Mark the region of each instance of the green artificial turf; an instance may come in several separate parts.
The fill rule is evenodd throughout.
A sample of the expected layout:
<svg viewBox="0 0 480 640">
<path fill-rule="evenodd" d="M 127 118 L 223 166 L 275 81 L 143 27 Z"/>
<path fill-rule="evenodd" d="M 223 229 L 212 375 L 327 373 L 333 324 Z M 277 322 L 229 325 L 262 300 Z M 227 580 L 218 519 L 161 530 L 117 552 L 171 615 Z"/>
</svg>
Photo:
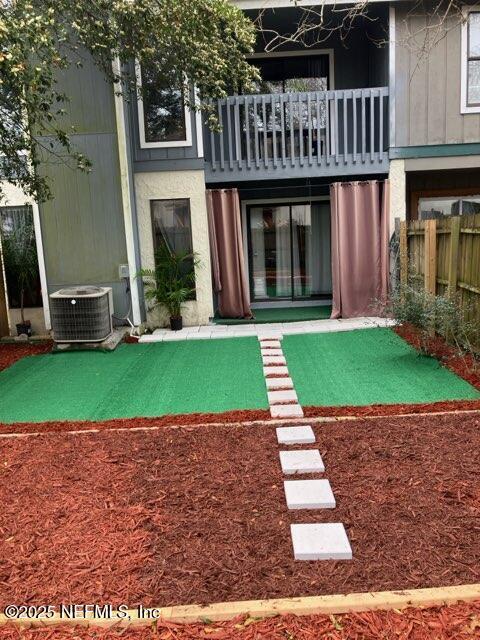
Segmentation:
<svg viewBox="0 0 480 640">
<path fill-rule="evenodd" d="M 85 351 L 41 355 L 24 358 L 0 373 L 0 422 L 63 420 L 98 420 L 142 416 L 148 417 L 175 414 L 202 412 L 222 412 L 227 410 L 268 408 L 260 351 L 257 338 L 246 337 L 216 340 L 198 340 L 131 345 L 123 344 L 110 353 Z"/>
<path fill-rule="evenodd" d="M 410 403 L 420 403 L 462 399 L 480 399 L 480 392 L 440 364 L 437 360 L 420 355 L 409 345 L 391 330 L 378 328 L 345 332 L 284 336 L 282 344 L 291 377 L 302 406 L 329 406 Z"/>
<path fill-rule="evenodd" d="M 320 306 L 297 307 L 268 308 L 252 310 L 254 315 L 254 320 L 250 319 L 226 319 L 218 317 L 213 318 L 216 324 L 230 324 L 230 325 L 250 323 L 260 324 L 264 323 L 285 322 L 305 321 L 330 318 L 331 312 L 331 306 L 327 305 L 318 305 Z"/>
</svg>

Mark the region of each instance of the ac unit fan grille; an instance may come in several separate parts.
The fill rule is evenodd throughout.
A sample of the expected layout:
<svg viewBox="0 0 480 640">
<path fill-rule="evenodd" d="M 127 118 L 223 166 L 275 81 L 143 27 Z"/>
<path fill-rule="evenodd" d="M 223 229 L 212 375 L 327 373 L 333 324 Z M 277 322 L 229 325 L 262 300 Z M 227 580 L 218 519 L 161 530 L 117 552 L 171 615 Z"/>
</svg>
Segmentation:
<svg viewBox="0 0 480 640">
<path fill-rule="evenodd" d="M 50 301 L 51 307 L 51 319 L 55 340 L 63 342 L 86 342 L 103 341 L 111 332 L 111 321 L 108 294 L 93 298 L 72 297 L 58 298 L 52 297 Z"/>
</svg>

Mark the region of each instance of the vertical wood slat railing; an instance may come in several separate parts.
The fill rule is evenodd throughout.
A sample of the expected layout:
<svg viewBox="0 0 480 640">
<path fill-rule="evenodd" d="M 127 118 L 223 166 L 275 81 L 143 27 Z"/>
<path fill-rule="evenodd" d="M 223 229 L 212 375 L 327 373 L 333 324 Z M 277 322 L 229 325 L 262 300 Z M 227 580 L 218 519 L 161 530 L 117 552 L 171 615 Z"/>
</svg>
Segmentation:
<svg viewBox="0 0 480 640">
<path fill-rule="evenodd" d="M 387 162 L 387 156 L 384 142 L 387 138 L 383 129 L 388 120 L 385 116 L 388 108 L 388 87 L 363 89 L 233 96 L 217 101 L 216 108 L 220 131 L 209 133 L 210 143 L 206 158 L 213 171 L 234 171 L 253 170 L 274 171 L 279 168 L 330 165 L 350 165 Z"/>
</svg>

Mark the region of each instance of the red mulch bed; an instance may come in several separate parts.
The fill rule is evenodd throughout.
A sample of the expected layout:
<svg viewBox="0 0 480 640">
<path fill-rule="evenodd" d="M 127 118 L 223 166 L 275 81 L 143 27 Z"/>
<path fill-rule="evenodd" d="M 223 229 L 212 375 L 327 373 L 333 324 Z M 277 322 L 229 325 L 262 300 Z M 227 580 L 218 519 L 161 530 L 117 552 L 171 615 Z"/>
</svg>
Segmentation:
<svg viewBox="0 0 480 640">
<path fill-rule="evenodd" d="M 227 622 L 183 625 L 160 621 L 155 624 L 156 632 L 150 627 L 136 628 L 114 628 L 110 629 L 63 626 L 22 630 L 21 639 L 28 640 L 116 640 L 120 637 L 130 640 L 164 640 L 223 639 L 254 640 L 262 638 L 273 640 L 319 640 L 323 638 L 333 640 L 376 640 L 380 638 L 402 640 L 469 640 L 480 635 L 480 603 L 460 604 L 423 609 L 417 608 L 389 611 L 365 612 L 331 616 L 320 615 L 300 616 L 287 615 L 258 620 L 250 618 L 237 618 Z M 20 634 L 16 628 L 11 625 L 0 629 L 0 639 L 5 640 L 17 640 Z"/>
<path fill-rule="evenodd" d="M 20 343 L 0 343 L 0 371 L 10 366 L 20 359 L 27 356 L 42 354 L 51 351 L 53 342 L 49 341 L 45 341 L 40 343 L 18 342 Z"/>
<path fill-rule="evenodd" d="M 325 423 L 314 428 L 338 506 L 335 510 L 288 512 L 285 501 L 274 426 L 246 427 L 232 425 L 87 434 L 52 434 L 0 440 L 2 475 L 0 486 L 0 607 L 8 603 L 97 602 L 149 606 L 453 585 L 480 582 L 480 473 L 480 414 L 373 419 L 344 423 Z M 294 562 L 288 525 L 294 522 L 332 522 L 344 522 L 353 548 L 354 560 L 346 562 Z"/>
<path fill-rule="evenodd" d="M 436 335 L 428 341 L 428 352 L 434 357 L 441 361 L 447 367 L 478 389 L 480 389 L 480 361 L 474 359 L 471 355 L 465 354 L 460 354 L 455 348 L 448 345 L 441 336 Z M 408 323 L 394 328 L 394 331 L 416 349 L 420 349 L 421 344 L 420 333 L 418 329 Z"/>
</svg>

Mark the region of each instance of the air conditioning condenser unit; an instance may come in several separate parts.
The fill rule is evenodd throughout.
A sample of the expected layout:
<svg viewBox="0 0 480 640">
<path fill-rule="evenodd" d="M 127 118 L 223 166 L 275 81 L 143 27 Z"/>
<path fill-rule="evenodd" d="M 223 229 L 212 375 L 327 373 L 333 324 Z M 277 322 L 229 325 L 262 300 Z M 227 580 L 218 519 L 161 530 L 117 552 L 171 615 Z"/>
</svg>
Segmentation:
<svg viewBox="0 0 480 640">
<path fill-rule="evenodd" d="M 54 341 L 63 343 L 82 342 L 101 342 L 110 336 L 113 330 L 112 320 L 113 308 L 113 300 L 112 289 L 108 287 L 88 286 L 78 286 L 65 288 L 50 294 L 50 310 Z"/>
</svg>

